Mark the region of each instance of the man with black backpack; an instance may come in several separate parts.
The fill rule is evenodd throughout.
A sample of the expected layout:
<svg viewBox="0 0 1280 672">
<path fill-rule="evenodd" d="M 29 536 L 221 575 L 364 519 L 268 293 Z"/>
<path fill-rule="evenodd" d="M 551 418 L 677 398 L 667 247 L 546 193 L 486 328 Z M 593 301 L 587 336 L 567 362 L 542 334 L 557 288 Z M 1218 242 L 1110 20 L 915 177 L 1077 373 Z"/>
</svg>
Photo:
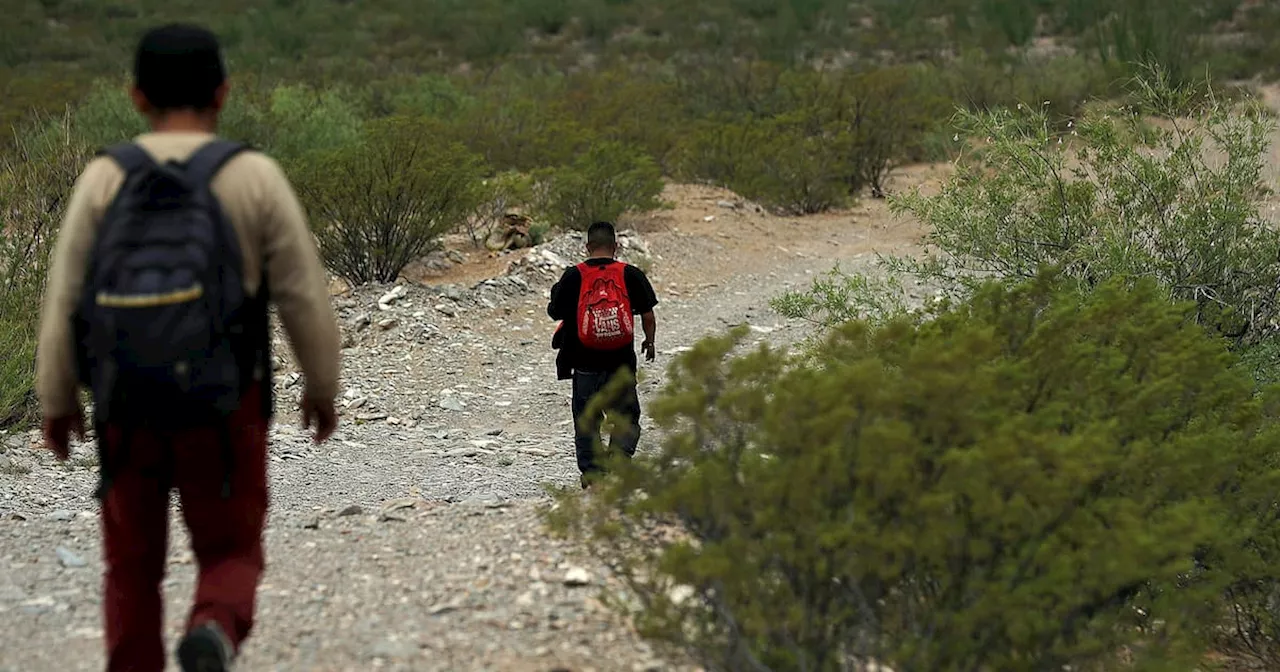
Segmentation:
<svg viewBox="0 0 1280 672">
<path fill-rule="evenodd" d="M 77 395 L 81 385 L 91 391 L 101 472 L 100 488 L 105 565 L 104 608 L 108 671 L 160 672 L 165 666 L 160 585 L 165 571 L 170 490 L 178 491 L 199 574 L 187 631 L 176 652 L 184 671 L 217 672 L 228 668 L 252 628 L 257 584 L 264 567 L 262 536 L 267 507 L 267 433 L 273 407 L 268 305 L 275 304 L 307 381 L 301 407 L 305 426 L 315 426 L 315 441 L 326 441 L 337 425 L 334 403 L 339 371 L 339 339 L 325 277 L 306 219 L 287 178 L 272 159 L 214 136 L 228 88 L 217 38 L 202 28 L 172 24 L 144 35 L 136 53 L 133 101 L 153 129 L 133 142 L 109 148 L 86 167 L 71 195 L 54 250 L 42 312 L 37 361 L 37 392 L 43 409 L 46 442 L 60 460 L 68 458 L 71 433 L 84 437 L 84 421 Z"/>
<path fill-rule="evenodd" d="M 609 222 L 597 222 L 588 227 L 586 244 L 587 260 L 567 269 L 551 291 L 548 314 L 552 319 L 561 321 L 552 343 L 559 350 L 557 365 L 559 379 L 572 379 L 572 407 L 575 429 L 575 449 L 583 489 L 603 471 L 595 457 L 595 448 L 601 439 L 602 413 L 590 413 L 592 399 L 602 392 L 616 393 L 603 405 L 606 413 L 619 416 L 626 424 L 610 438 L 610 446 L 629 458 L 635 454 L 640 436 L 641 411 L 634 377 L 638 366 L 634 343 L 635 331 L 634 316 L 640 316 L 645 338 L 641 347 L 648 361 L 654 360 L 656 321 L 653 310 L 659 301 L 650 282 L 641 269 L 616 260 L 618 246 L 615 227 Z M 629 383 L 616 390 L 612 385 L 620 372 L 629 377 Z"/>
</svg>

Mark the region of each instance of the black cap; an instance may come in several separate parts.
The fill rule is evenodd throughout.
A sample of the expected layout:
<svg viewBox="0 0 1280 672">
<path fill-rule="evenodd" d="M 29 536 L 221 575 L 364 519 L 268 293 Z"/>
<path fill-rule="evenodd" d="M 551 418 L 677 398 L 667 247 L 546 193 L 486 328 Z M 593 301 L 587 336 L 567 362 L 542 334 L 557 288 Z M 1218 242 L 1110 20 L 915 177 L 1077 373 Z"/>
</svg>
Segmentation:
<svg viewBox="0 0 1280 672">
<path fill-rule="evenodd" d="M 212 32 L 202 27 L 184 24 L 171 24 L 150 30 L 142 38 L 137 49 L 134 68 L 135 85 L 157 109 L 207 109 L 213 105 L 216 90 L 225 82 L 226 73 L 218 40 Z"/>
</svg>

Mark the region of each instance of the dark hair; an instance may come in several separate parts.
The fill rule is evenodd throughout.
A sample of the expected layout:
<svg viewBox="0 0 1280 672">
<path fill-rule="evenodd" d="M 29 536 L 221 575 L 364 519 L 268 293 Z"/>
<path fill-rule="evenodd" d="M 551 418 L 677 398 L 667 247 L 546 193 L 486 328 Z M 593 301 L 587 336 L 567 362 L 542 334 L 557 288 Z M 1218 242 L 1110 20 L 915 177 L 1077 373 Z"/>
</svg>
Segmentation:
<svg viewBox="0 0 1280 672">
<path fill-rule="evenodd" d="M 225 82 L 226 74 L 219 44 L 215 35 L 205 28 L 186 24 L 170 24 L 149 30 L 140 40 L 136 53 L 134 67 L 135 85 L 153 106 L 161 110 L 184 109 L 204 110 L 213 106 L 217 89 Z"/>
<path fill-rule="evenodd" d="M 614 226 L 611 222 L 598 221 L 590 225 L 587 230 L 587 247 L 591 250 L 598 250 L 616 247 L 617 242 L 616 237 L 616 231 Z"/>
</svg>

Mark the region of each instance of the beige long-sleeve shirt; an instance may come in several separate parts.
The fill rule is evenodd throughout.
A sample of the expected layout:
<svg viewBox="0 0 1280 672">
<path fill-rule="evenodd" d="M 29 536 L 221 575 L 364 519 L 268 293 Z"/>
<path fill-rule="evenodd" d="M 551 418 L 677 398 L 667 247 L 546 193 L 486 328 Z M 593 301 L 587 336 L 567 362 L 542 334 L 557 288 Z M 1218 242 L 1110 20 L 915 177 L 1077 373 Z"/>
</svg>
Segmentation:
<svg viewBox="0 0 1280 672">
<path fill-rule="evenodd" d="M 319 399 L 333 399 L 337 392 L 340 363 L 340 335 L 328 296 L 326 277 L 302 208 L 289 181 L 277 163 L 259 152 L 243 152 L 227 162 L 210 185 L 237 235 L 244 258 L 244 287 L 251 297 L 258 292 L 264 269 L 271 295 L 306 380 L 307 393 Z M 71 318 L 79 296 L 98 225 L 123 182 L 125 173 L 110 157 L 99 157 L 88 164 L 76 184 L 52 253 L 50 273 L 43 302 L 38 344 L 36 391 L 45 417 L 63 417 L 75 411 L 77 387 Z M 214 136 L 201 133 L 150 133 L 136 139 L 157 161 L 184 160 Z"/>
</svg>

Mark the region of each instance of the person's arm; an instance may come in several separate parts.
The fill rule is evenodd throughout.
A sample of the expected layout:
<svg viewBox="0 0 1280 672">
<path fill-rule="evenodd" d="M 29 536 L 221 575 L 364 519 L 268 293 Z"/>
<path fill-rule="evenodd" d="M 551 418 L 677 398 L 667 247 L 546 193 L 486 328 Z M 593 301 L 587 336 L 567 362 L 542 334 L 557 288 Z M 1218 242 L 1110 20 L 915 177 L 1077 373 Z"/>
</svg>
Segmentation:
<svg viewBox="0 0 1280 672">
<path fill-rule="evenodd" d="M 560 291 L 563 280 L 555 282 L 550 291 L 550 296 L 547 308 L 547 313 L 550 319 L 555 320 L 562 320 L 559 304 Z"/>
<path fill-rule="evenodd" d="M 634 266 L 627 266 L 625 279 L 627 283 L 633 311 L 640 316 L 645 338 L 641 346 L 647 361 L 653 361 L 656 354 L 656 320 L 654 309 L 658 303 L 658 299 L 650 281 L 644 273 Z"/>
<path fill-rule="evenodd" d="M 325 441 L 336 427 L 335 399 L 338 387 L 341 355 L 339 330 L 329 299 L 326 275 L 304 212 L 290 183 L 276 162 L 262 155 L 258 155 L 266 164 L 261 167 L 264 174 L 263 226 L 265 267 L 268 288 L 305 378 L 302 412 L 304 426 L 316 425 L 316 442 Z"/>
<path fill-rule="evenodd" d="M 656 354 L 656 318 L 654 313 L 651 309 L 650 311 L 642 314 L 641 317 L 642 327 L 646 338 L 642 344 L 642 350 L 644 353 L 647 361 L 654 361 Z"/>
<path fill-rule="evenodd" d="M 69 200 L 51 255 L 45 295 L 41 306 L 36 354 L 36 393 L 41 407 L 46 444 L 59 459 L 68 459 L 71 433 L 84 437 L 83 412 L 77 398 L 78 382 L 71 322 L 81 290 L 95 231 L 102 216 L 109 193 L 117 190 L 124 174 L 110 159 L 102 158 L 90 163 L 78 179 Z"/>
<path fill-rule="evenodd" d="M 567 320 L 575 317 L 577 297 L 580 286 L 578 278 L 578 271 L 574 266 L 565 270 L 560 279 L 551 288 L 547 312 L 548 316 L 554 320 Z"/>
</svg>

